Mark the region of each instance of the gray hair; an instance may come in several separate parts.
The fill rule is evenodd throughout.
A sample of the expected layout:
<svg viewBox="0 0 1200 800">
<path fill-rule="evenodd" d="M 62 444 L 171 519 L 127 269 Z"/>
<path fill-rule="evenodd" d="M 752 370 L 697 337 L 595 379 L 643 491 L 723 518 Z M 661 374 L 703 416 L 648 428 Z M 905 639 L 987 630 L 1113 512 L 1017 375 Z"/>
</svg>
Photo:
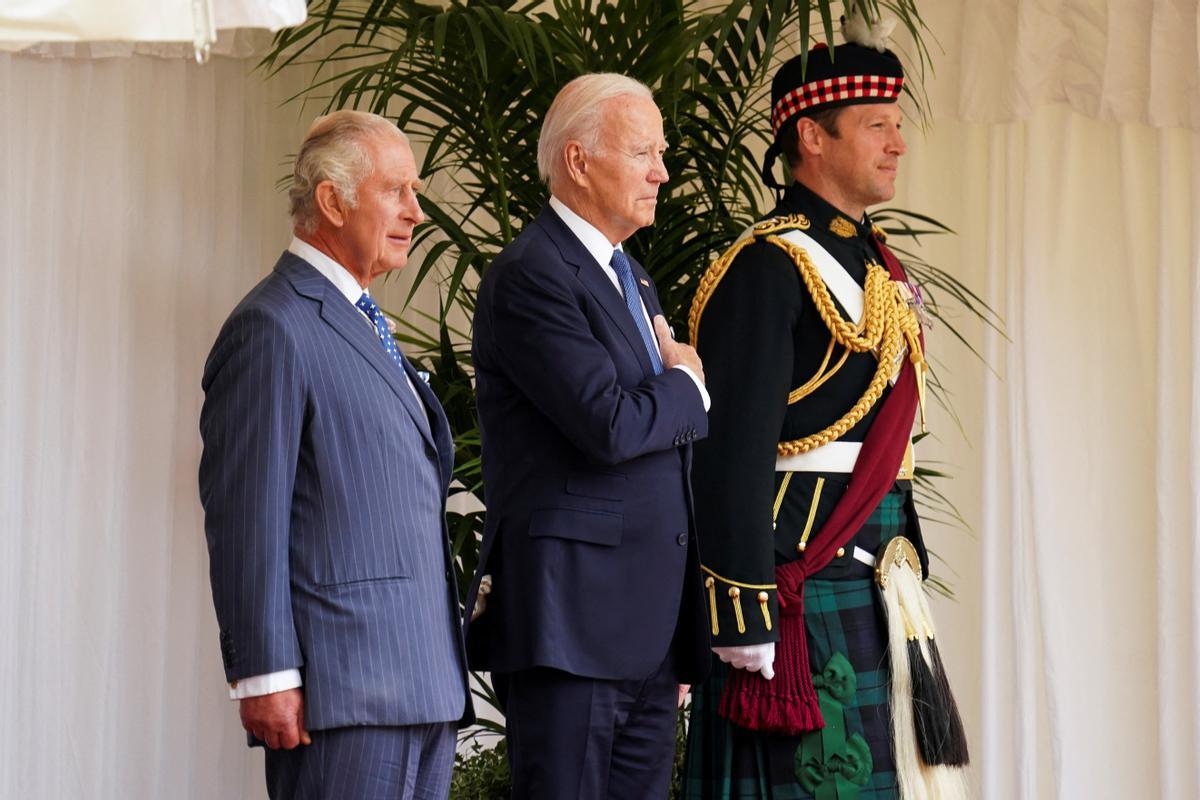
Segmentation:
<svg viewBox="0 0 1200 800">
<path fill-rule="evenodd" d="M 580 142 L 585 150 L 594 151 L 599 147 L 603 105 L 606 101 L 620 97 L 633 96 L 654 99 L 651 90 L 644 84 L 630 77 L 615 73 L 594 73 L 580 76 L 567 83 L 558 93 L 544 119 L 539 137 L 537 157 L 539 175 L 553 192 L 556 179 L 560 179 L 563 166 L 563 153 L 568 142 L 574 140 Z"/>
<path fill-rule="evenodd" d="M 340 110 L 317 118 L 309 128 L 295 161 L 292 182 L 289 192 L 289 213 L 295 228 L 304 233 L 312 233 L 320 220 L 315 198 L 316 187 L 323 181 L 331 181 L 340 197 L 353 209 L 357 204 L 357 187 L 375 168 L 365 141 L 377 136 L 396 135 L 407 141 L 405 135 L 389 120 L 373 113 L 351 110 Z"/>
</svg>

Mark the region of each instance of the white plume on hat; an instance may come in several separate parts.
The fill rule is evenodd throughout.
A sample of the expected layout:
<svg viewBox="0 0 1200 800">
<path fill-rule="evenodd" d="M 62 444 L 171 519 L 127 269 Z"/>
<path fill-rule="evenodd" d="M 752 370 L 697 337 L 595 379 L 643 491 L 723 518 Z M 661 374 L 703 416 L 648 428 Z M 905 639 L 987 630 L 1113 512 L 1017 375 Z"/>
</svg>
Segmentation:
<svg viewBox="0 0 1200 800">
<path fill-rule="evenodd" d="M 849 4 L 849 15 L 841 17 L 842 27 L 842 33 L 846 41 L 866 47 L 872 48 L 881 53 L 887 49 L 887 42 L 896 25 L 896 19 L 881 19 L 873 23 L 869 22 L 857 4 Z"/>
</svg>

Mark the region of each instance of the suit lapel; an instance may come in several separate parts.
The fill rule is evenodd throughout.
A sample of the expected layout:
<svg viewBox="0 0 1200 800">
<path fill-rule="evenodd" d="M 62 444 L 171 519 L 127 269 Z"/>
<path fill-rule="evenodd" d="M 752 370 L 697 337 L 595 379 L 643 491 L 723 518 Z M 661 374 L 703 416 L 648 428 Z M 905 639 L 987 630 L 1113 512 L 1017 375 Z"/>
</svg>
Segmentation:
<svg viewBox="0 0 1200 800">
<path fill-rule="evenodd" d="M 645 345 L 620 291 L 566 225 L 547 205 L 534 223 L 541 225 L 558 248 L 564 260 L 576 268 L 578 276 L 589 292 L 605 311 L 615 326 L 625 338 L 646 375 L 653 375 L 653 368 Z"/>
<path fill-rule="evenodd" d="M 352 346 L 385 381 L 397 396 L 425 440 L 433 447 L 434 443 L 427 417 L 397 366 L 385 350 L 363 315 L 314 268 L 302 259 L 286 252 L 275 268 L 286 276 L 300 294 L 317 301 L 321 304 L 321 318 Z"/>
<path fill-rule="evenodd" d="M 636 260 L 629 258 L 632 266 L 639 293 L 651 319 L 651 328 L 653 334 L 653 320 L 655 316 L 663 314 L 656 292 L 647 272 Z"/>
<path fill-rule="evenodd" d="M 452 477 L 454 462 L 454 448 L 449 423 L 441 404 L 429 385 L 420 376 L 410 362 L 406 358 L 405 362 L 411 382 L 419 394 L 426 411 L 439 461 L 443 484 L 447 487 Z"/>
</svg>

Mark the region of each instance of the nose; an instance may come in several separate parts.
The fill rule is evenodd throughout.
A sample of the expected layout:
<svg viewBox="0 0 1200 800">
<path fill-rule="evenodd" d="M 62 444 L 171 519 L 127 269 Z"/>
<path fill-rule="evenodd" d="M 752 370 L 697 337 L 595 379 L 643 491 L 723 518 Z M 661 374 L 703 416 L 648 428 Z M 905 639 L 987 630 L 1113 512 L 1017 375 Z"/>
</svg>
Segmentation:
<svg viewBox="0 0 1200 800">
<path fill-rule="evenodd" d="M 418 195 L 414 192 L 409 192 L 407 201 L 401 207 L 402 218 L 409 220 L 415 225 L 422 223 L 426 218 L 421 208 Z"/>
<path fill-rule="evenodd" d="M 906 153 L 907 147 L 900 129 L 898 127 L 893 129 L 894 133 L 892 140 L 889 144 L 889 151 L 900 157 Z"/>
<path fill-rule="evenodd" d="M 666 183 L 669 179 L 669 175 L 663 155 L 656 154 L 653 161 L 648 179 L 651 183 L 661 184 Z"/>
</svg>

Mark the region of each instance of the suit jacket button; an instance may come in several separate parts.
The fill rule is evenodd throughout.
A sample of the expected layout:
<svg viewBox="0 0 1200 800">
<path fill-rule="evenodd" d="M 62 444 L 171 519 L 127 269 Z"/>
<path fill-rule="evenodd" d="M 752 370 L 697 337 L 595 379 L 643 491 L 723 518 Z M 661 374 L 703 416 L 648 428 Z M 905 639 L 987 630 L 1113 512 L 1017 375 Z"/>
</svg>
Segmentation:
<svg viewBox="0 0 1200 800">
<path fill-rule="evenodd" d="M 681 546 L 685 546 L 687 542 L 688 538 L 687 533 L 682 533 L 677 536 L 676 542 Z"/>
</svg>

